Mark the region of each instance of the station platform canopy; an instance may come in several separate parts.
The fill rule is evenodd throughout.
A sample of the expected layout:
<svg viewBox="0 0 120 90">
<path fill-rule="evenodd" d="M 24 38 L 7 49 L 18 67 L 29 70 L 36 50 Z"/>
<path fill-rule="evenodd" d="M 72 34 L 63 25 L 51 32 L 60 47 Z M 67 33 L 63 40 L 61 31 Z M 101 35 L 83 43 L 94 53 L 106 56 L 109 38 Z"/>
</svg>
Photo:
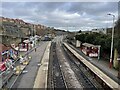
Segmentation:
<svg viewBox="0 0 120 90">
<path fill-rule="evenodd" d="M 100 45 L 95 45 L 88 43 L 84 43 L 81 45 L 91 48 L 89 47 L 94 47 L 95 48 L 99 46 Z"/>
</svg>

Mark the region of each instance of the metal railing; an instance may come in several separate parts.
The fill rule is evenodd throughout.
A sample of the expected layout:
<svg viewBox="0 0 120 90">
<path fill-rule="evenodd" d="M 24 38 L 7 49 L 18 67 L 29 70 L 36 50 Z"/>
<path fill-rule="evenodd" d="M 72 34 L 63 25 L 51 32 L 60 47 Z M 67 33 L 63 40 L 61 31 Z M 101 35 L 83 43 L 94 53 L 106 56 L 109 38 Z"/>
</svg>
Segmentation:
<svg viewBox="0 0 120 90">
<path fill-rule="evenodd" d="M 1 73 L 0 74 L 0 87 L 1 89 L 3 85 L 7 82 L 8 82 L 9 78 L 13 75 L 13 69 L 10 67 L 8 68 L 4 71 Z"/>
</svg>

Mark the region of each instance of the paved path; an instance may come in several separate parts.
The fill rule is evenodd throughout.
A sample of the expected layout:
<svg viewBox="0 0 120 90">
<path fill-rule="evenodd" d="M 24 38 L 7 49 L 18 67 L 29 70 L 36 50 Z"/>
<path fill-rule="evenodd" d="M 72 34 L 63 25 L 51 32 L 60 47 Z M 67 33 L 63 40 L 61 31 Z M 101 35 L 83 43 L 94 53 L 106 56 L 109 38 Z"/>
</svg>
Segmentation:
<svg viewBox="0 0 120 90">
<path fill-rule="evenodd" d="M 46 47 L 48 43 L 49 42 L 43 42 L 43 44 L 42 42 L 38 48 L 37 48 L 36 53 L 34 49 L 30 54 L 30 55 L 32 58 L 29 64 L 29 66 L 28 64 L 25 70 L 29 71 L 28 72 L 21 75 L 20 78 L 19 78 L 14 86 L 14 87 L 19 88 L 33 88 L 35 78 L 39 67 L 38 64 L 40 61 L 44 53 Z"/>
<path fill-rule="evenodd" d="M 118 71 L 113 68 L 109 68 L 109 62 L 108 62 L 104 60 L 93 59 L 95 58 L 92 59 L 95 64 L 99 65 L 99 67 L 101 67 L 105 69 L 106 71 L 110 71 L 108 72 L 115 76 L 117 77 L 118 75 Z"/>
</svg>

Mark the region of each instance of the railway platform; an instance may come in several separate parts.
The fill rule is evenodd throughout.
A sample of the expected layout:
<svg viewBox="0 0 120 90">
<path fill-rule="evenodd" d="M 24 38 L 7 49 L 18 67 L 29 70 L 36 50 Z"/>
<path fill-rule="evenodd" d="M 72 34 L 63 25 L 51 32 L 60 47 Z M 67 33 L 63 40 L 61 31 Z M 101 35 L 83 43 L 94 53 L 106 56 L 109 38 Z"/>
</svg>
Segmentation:
<svg viewBox="0 0 120 90">
<path fill-rule="evenodd" d="M 48 69 L 49 59 L 49 55 L 51 43 L 51 41 L 50 41 L 45 50 L 44 54 L 40 63 L 40 67 L 39 68 L 35 79 L 33 88 L 45 88 L 43 89 L 47 88 L 47 83 Z"/>
<path fill-rule="evenodd" d="M 92 71 L 99 77 L 109 86 L 112 88 L 120 88 L 119 81 L 120 83 L 120 81 L 117 77 L 117 71 L 112 68 L 111 70 L 108 66 L 108 63 L 104 63 L 103 61 L 99 61 L 88 57 L 84 55 L 81 51 L 69 44 L 64 43 L 65 46 L 79 59 L 81 60 L 79 61 L 81 61 Z"/>
<path fill-rule="evenodd" d="M 114 77 L 118 77 L 118 70 L 117 70 L 112 67 L 113 68 L 109 68 L 109 62 L 107 61 L 101 60 L 103 59 L 97 60 L 99 59 L 92 58 L 92 62 L 96 65 L 102 69 L 103 69 L 108 73 L 114 76 Z"/>
<path fill-rule="evenodd" d="M 91 58 L 82 53 L 83 52 L 79 49 L 81 48 L 77 48 L 69 44 L 71 48 L 72 47 L 74 49 L 82 56 L 93 64 L 104 72 L 109 76 L 120 84 L 120 80 L 116 77 L 118 77 L 118 70 L 117 70 L 112 67 L 113 68 L 109 68 L 109 62 L 102 59 L 98 60 L 97 58 Z"/>
</svg>

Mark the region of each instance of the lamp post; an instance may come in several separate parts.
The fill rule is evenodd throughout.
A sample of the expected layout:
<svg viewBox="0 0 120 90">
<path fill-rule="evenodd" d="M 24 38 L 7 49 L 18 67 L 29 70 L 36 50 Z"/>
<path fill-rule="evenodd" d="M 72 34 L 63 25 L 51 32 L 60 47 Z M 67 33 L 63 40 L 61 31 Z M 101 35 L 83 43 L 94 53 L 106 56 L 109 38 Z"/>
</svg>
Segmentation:
<svg viewBox="0 0 120 90">
<path fill-rule="evenodd" d="M 109 68 L 113 67 L 112 66 L 112 62 L 113 52 L 113 44 L 114 32 L 114 25 L 115 15 L 111 14 L 107 14 L 107 15 L 111 15 L 113 18 L 113 22 L 112 33 L 112 37 L 111 44 L 111 48 L 110 59 Z"/>
</svg>

